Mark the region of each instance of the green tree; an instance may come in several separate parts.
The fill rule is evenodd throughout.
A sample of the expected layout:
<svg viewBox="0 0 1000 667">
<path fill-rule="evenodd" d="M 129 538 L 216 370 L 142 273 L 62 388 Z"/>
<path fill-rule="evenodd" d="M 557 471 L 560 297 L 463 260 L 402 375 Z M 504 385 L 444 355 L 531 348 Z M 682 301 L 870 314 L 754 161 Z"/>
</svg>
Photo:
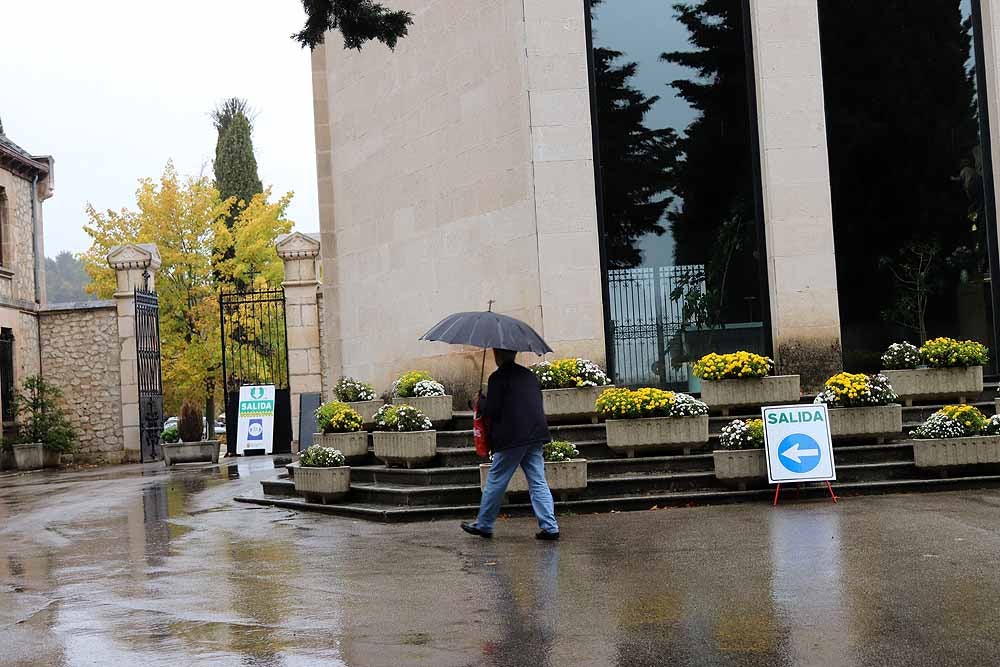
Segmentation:
<svg viewBox="0 0 1000 667">
<path fill-rule="evenodd" d="M 88 204 L 89 223 L 83 228 L 93 240 L 83 257 L 86 269 L 92 280 L 88 289 L 98 297 L 109 298 L 115 289 L 115 276 L 104 260 L 111 249 L 123 243 L 146 242 L 157 244 L 163 262 L 155 280 L 160 299 L 160 318 L 165 404 L 167 410 L 175 410 L 185 398 L 204 403 L 208 415 L 214 415 L 214 403 L 220 391 L 221 347 L 218 296 L 220 282 L 230 283 L 251 264 L 261 273 L 260 282 L 278 280 L 283 269 L 272 244 L 277 235 L 289 232 L 293 224 L 283 216 L 292 196 L 290 192 L 273 203 L 269 202 L 270 190 L 256 194 L 238 214 L 231 228 L 225 221 L 234 199 L 223 199 L 208 178 L 181 178 L 169 162 L 159 180 L 143 179 L 136 195 L 136 209 L 100 212 Z M 233 248 L 233 258 L 223 259 L 216 248 Z"/>
<path fill-rule="evenodd" d="M 63 303 L 90 300 L 95 298 L 85 290 L 90 280 L 85 270 L 82 260 L 67 251 L 62 251 L 54 258 L 46 257 L 46 289 L 48 301 L 52 303 Z"/>
<path fill-rule="evenodd" d="M 377 40 L 385 44 L 390 48 L 394 48 L 398 39 L 405 36 L 412 21 L 412 16 L 409 12 L 390 9 L 379 3 L 372 0 L 301 0 L 307 16 L 307 20 L 302 30 L 292 36 L 303 46 L 312 49 L 323 43 L 326 31 L 337 30 L 341 32 L 346 48 L 359 49 L 370 40 Z"/>
<path fill-rule="evenodd" d="M 212 118 L 218 134 L 214 162 L 215 185 L 223 201 L 234 196 L 237 207 L 244 207 L 254 195 L 263 191 L 263 186 L 258 174 L 257 162 L 254 153 L 252 139 L 252 112 L 246 100 L 234 97 L 226 100 L 212 112 Z M 227 221 L 231 228 L 235 215 L 231 214 Z"/>
</svg>

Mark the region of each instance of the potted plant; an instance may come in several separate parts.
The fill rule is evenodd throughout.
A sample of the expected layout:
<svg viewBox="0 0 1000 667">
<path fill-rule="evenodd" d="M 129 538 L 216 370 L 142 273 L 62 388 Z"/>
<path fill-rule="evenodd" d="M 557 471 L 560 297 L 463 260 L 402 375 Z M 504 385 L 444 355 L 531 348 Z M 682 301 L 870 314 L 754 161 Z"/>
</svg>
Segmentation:
<svg viewBox="0 0 1000 667">
<path fill-rule="evenodd" d="M 1000 463 L 1000 417 L 994 416 L 988 419 L 975 406 L 963 405 L 949 405 L 934 413 L 919 427 L 912 432 L 914 457 L 916 467 L 927 468 Z"/>
<path fill-rule="evenodd" d="M 612 388 L 604 391 L 596 401 L 597 414 L 606 419 L 607 439 L 608 448 L 632 458 L 636 451 L 657 450 L 680 451 L 688 455 L 693 447 L 700 447 L 708 441 L 709 431 L 708 406 L 688 395 L 654 388 L 642 388 L 635 390 Z"/>
<path fill-rule="evenodd" d="M 719 441 L 719 449 L 713 451 L 713 457 L 715 476 L 720 480 L 736 483 L 741 490 L 745 490 L 748 482 L 767 478 L 767 471 L 764 453 L 764 425 L 761 419 L 742 420 L 738 419 L 723 427 Z"/>
<path fill-rule="evenodd" d="M 436 457 L 436 435 L 430 419 L 414 407 L 407 405 L 384 405 L 375 416 L 375 430 L 373 438 L 375 456 L 391 467 L 403 467 L 412 468 L 431 461 Z"/>
<path fill-rule="evenodd" d="M 12 446 L 14 460 L 19 470 L 33 470 L 42 468 L 57 467 L 60 463 L 62 454 L 72 451 L 76 441 L 76 433 L 60 404 L 63 392 L 38 376 L 32 376 L 25 379 L 20 390 L 14 398 L 17 417 L 17 441 Z"/>
<path fill-rule="evenodd" d="M 551 361 L 544 361 L 530 367 L 538 379 L 542 391 L 544 412 L 548 417 L 556 419 L 590 419 L 596 421 L 595 404 L 598 397 L 605 388 L 610 385 L 610 380 L 604 370 L 589 360 L 578 358 L 568 358 Z"/>
<path fill-rule="evenodd" d="M 829 408 L 829 425 L 832 439 L 863 436 L 880 439 L 899 435 L 902 430 L 902 408 L 890 383 L 884 375 L 855 374 L 843 372 L 829 378 L 813 402 L 826 404 Z"/>
<path fill-rule="evenodd" d="M 391 390 L 393 405 L 408 405 L 415 408 L 435 424 L 451 420 L 453 413 L 453 404 L 452 397 L 446 394 L 444 386 L 433 379 L 427 371 L 408 371 L 393 382 Z"/>
<path fill-rule="evenodd" d="M 176 442 L 167 442 L 165 437 L 162 448 L 164 460 L 167 467 L 180 463 L 208 462 L 219 463 L 219 444 L 217 440 L 204 440 L 205 423 L 201 411 L 186 399 L 181 406 L 176 429 L 180 440 Z"/>
<path fill-rule="evenodd" d="M 798 375 L 771 376 L 775 365 L 770 358 L 746 351 L 723 354 L 712 353 L 705 355 L 694 364 L 693 374 L 701 380 L 701 399 L 712 408 L 718 408 L 723 415 L 728 415 L 733 408 L 754 407 L 798 402 L 800 398 L 800 379 Z"/>
<path fill-rule="evenodd" d="M 323 404 L 316 410 L 317 426 L 319 433 L 314 434 L 314 443 L 323 447 L 338 450 L 348 459 L 364 458 L 368 453 L 368 434 L 362 430 L 363 422 L 362 416 L 347 403 L 331 401 Z"/>
<path fill-rule="evenodd" d="M 297 471 L 293 478 L 295 491 L 309 502 L 320 502 L 325 504 L 343 497 L 347 494 L 350 488 L 350 467 L 346 465 L 346 456 L 337 449 L 316 444 L 311 446 L 302 453 L 299 459 Z"/>
<path fill-rule="evenodd" d="M 989 351 L 983 344 L 973 341 L 960 341 L 950 338 L 941 337 L 930 340 L 918 348 L 909 343 L 893 343 L 882 357 L 882 374 L 886 376 L 899 397 L 908 406 L 912 406 L 914 400 L 951 399 L 957 397 L 962 404 L 967 398 L 980 394 L 983 390 L 983 365 L 989 361 Z"/>
<path fill-rule="evenodd" d="M 545 475 L 549 488 L 553 491 L 567 492 L 581 490 L 587 488 L 587 460 L 580 457 L 580 453 L 572 443 L 565 441 L 554 441 L 543 445 Z M 527 480 L 522 470 L 518 467 L 506 488 L 508 493 L 528 492 Z M 481 488 L 485 488 L 486 481 L 491 464 L 484 463 L 480 465 L 480 476 Z"/>
<path fill-rule="evenodd" d="M 339 402 L 345 403 L 359 414 L 362 418 L 364 427 L 368 427 L 374 424 L 374 415 L 385 402 L 377 399 L 373 386 L 350 377 L 341 377 L 334 386 L 334 393 Z"/>
</svg>

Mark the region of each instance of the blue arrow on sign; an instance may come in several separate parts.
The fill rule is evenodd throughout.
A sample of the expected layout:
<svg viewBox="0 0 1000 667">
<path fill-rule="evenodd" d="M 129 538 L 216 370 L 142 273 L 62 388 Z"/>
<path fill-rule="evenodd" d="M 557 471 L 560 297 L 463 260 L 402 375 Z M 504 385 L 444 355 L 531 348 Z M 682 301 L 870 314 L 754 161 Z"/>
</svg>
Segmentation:
<svg viewBox="0 0 1000 667">
<path fill-rule="evenodd" d="M 794 473 L 806 473 L 817 467 L 821 459 L 821 450 L 817 442 L 809 435 L 797 433 L 786 436 L 778 446 L 778 459 L 785 468 Z"/>
</svg>

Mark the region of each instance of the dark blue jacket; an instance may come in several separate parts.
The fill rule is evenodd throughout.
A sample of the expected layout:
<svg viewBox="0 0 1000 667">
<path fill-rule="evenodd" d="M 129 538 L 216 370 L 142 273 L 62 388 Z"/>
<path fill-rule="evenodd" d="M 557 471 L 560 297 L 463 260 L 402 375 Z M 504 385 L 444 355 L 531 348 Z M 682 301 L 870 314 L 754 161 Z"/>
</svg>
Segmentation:
<svg viewBox="0 0 1000 667">
<path fill-rule="evenodd" d="M 498 451 L 525 446 L 540 446 L 551 441 L 543 407 L 541 389 L 537 379 L 531 370 L 512 362 L 499 367 L 489 378 L 486 398 L 480 401 L 480 413 L 488 419 L 488 433 L 491 450 Z"/>
</svg>

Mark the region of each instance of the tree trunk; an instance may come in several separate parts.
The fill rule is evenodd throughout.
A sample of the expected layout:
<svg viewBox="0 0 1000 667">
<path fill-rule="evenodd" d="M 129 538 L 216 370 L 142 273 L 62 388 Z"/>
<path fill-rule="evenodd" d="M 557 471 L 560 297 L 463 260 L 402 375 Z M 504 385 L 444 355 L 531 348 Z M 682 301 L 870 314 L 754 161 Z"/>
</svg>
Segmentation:
<svg viewBox="0 0 1000 667">
<path fill-rule="evenodd" d="M 215 432 L 214 428 L 215 422 L 215 401 L 214 392 L 207 394 L 205 411 L 207 426 L 206 440 L 215 440 Z"/>
</svg>

